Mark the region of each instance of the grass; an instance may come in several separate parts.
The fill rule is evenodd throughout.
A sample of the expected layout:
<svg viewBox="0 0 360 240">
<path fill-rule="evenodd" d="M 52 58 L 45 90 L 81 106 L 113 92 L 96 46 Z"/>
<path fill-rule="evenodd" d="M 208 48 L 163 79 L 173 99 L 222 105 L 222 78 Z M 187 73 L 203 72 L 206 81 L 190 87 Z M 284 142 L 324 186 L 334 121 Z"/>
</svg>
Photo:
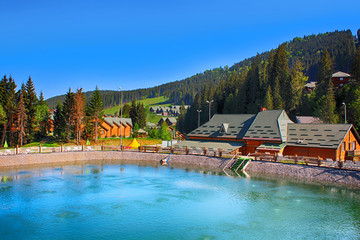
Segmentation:
<svg viewBox="0 0 360 240">
<path fill-rule="evenodd" d="M 149 108 L 152 106 L 158 106 L 167 107 L 172 105 L 173 104 L 169 103 L 169 99 L 163 96 L 159 97 L 153 98 L 148 98 L 138 101 L 139 102 L 143 104 L 144 106 L 148 111 L 147 118 L 147 122 L 149 122 L 157 124 L 160 119 L 165 116 L 160 116 L 149 112 Z M 107 114 L 112 115 L 116 115 L 118 114 L 120 110 L 120 106 L 119 105 L 104 110 L 104 113 Z"/>
<path fill-rule="evenodd" d="M 64 141 L 54 140 L 51 140 L 47 141 L 39 141 L 30 143 L 22 146 L 26 148 L 31 147 L 36 147 L 40 145 L 40 143 L 42 147 L 60 147 L 62 143 L 65 146 L 70 145 L 74 145 L 77 143 L 73 140 L 68 143 L 62 142 Z M 120 146 L 120 138 L 105 138 L 101 139 L 100 137 L 96 143 L 92 140 L 90 140 L 90 145 L 93 146 L 99 146 L 103 145 L 108 146 Z M 152 145 L 161 144 L 162 142 L 161 140 L 157 139 L 143 139 L 139 138 L 141 139 L 135 139 L 142 145 Z M 130 144 L 133 139 L 131 138 L 123 138 L 123 145 L 127 146 L 128 145 Z M 79 145 L 86 145 L 86 140 L 82 140 Z"/>
</svg>

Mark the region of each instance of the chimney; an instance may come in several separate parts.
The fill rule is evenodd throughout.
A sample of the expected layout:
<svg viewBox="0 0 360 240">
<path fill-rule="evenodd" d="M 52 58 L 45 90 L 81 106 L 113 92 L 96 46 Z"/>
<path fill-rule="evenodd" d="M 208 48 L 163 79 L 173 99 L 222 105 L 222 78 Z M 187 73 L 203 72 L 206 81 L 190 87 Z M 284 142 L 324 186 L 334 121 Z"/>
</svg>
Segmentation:
<svg viewBox="0 0 360 240">
<path fill-rule="evenodd" d="M 264 107 L 263 106 L 260 110 L 260 112 L 268 110 Z"/>
</svg>

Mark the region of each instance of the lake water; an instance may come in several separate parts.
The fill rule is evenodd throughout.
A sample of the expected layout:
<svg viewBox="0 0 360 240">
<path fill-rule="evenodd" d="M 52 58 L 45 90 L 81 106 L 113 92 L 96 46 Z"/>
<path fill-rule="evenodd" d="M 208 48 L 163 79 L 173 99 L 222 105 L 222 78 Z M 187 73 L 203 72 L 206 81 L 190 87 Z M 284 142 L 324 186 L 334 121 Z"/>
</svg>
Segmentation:
<svg viewBox="0 0 360 240">
<path fill-rule="evenodd" d="M 48 167 L 6 171 L 0 172 L 0 239 L 177 239 L 360 239 L 360 192 L 342 187 L 325 186 L 290 182 L 284 179 L 272 180 L 255 177 L 248 178 L 227 176 L 178 168 L 131 165 L 123 163 L 106 163 L 97 162 L 83 165 Z"/>
</svg>

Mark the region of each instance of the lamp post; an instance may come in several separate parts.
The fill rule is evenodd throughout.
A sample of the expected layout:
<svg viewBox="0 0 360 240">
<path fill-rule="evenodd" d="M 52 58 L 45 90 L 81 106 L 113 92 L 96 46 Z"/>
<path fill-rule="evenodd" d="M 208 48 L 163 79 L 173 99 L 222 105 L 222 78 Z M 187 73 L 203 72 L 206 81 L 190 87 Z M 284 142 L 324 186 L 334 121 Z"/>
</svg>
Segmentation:
<svg viewBox="0 0 360 240">
<path fill-rule="evenodd" d="M 198 114 L 198 128 L 200 125 L 200 113 L 203 111 L 201 110 L 197 110 Z"/>
<path fill-rule="evenodd" d="M 121 94 L 120 101 L 120 149 L 122 152 L 122 134 L 123 136 L 122 129 L 122 89 L 123 88 L 119 87 L 120 91 L 120 96 Z"/>
<path fill-rule="evenodd" d="M 344 113 L 345 116 L 345 125 L 347 123 L 346 110 L 346 106 L 345 102 L 341 103 L 343 104 L 345 109 L 344 108 L 345 114 Z"/>
<path fill-rule="evenodd" d="M 209 122 L 211 118 L 211 103 L 215 101 L 213 100 L 209 100 L 211 101 L 206 101 L 209 105 Z"/>
</svg>

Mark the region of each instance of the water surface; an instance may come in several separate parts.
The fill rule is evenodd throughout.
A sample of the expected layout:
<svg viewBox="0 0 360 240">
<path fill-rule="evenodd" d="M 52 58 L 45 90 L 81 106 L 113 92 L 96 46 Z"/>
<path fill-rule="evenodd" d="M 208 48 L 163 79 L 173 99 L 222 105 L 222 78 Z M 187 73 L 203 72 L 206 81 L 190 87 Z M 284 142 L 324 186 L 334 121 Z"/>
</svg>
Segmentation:
<svg viewBox="0 0 360 240">
<path fill-rule="evenodd" d="M 284 180 L 270 180 L 255 178 L 231 177 L 177 168 L 130 165 L 122 163 L 106 163 L 96 162 L 91 164 L 37 168 L 0 172 L 0 239 L 178 239 L 360 239 L 360 191 L 337 187 L 295 183 Z"/>
</svg>

